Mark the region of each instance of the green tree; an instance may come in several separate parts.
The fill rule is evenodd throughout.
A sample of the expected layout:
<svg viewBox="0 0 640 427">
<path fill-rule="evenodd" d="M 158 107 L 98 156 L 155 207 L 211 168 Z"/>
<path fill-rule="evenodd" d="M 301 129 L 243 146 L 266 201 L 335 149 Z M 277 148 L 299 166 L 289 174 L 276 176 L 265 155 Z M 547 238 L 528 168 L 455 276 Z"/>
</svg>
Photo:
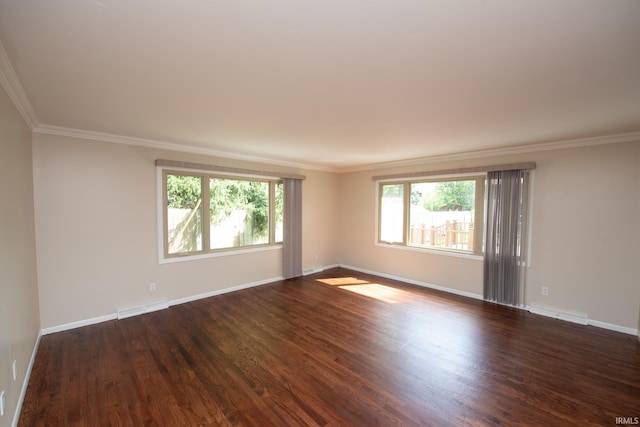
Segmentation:
<svg viewBox="0 0 640 427">
<path fill-rule="evenodd" d="M 269 182 L 227 179 L 209 179 L 209 209 L 211 224 L 219 224 L 235 211 L 242 211 L 246 212 L 245 222 L 255 237 L 267 237 L 269 230 Z M 169 208 L 194 210 L 192 214 L 187 216 L 175 230 L 182 238 L 178 239 L 184 247 L 179 250 L 192 250 L 197 247 L 201 231 L 202 187 L 202 178 L 188 175 L 167 175 L 167 199 Z M 278 194 L 280 203 L 276 205 L 282 212 L 282 194 Z"/>
<path fill-rule="evenodd" d="M 267 235 L 269 227 L 269 182 L 225 179 L 209 179 L 210 201 L 209 209 L 211 222 L 218 225 L 234 211 L 241 210 L 247 212 L 247 221 L 251 223 L 254 232 L 263 237 Z M 202 178 L 185 175 L 167 175 L 167 187 L 168 207 L 180 209 L 197 209 L 202 201 Z M 282 192 L 280 187 L 276 194 L 276 215 L 282 215 Z"/>
<path fill-rule="evenodd" d="M 202 195 L 201 188 L 201 178 L 192 176 L 172 175 L 167 175 L 167 190 L 168 204 L 170 208 L 187 209 L 194 209 L 200 200 Z"/>
<path fill-rule="evenodd" d="M 210 211 L 212 223 L 218 223 L 222 221 L 231 214 L 234 210 L 242 210 L 247 212 L 249 218 L 252 222 L 254 231 L 263 236 L 267 234 L 269 223 L 269 185 L 267 182 L 221 179 L 212 179 L 210 182 Z"/>
<path fill-rule="evenodd" d="M 423 205 L 427 210 L 436 211 L 465 211 L 472 210 L 474 206 L 475 194 L 475 181 L 447 181 L 438 183 L 434 191 L 429 193 L 423 197 Z"/>
</svg>

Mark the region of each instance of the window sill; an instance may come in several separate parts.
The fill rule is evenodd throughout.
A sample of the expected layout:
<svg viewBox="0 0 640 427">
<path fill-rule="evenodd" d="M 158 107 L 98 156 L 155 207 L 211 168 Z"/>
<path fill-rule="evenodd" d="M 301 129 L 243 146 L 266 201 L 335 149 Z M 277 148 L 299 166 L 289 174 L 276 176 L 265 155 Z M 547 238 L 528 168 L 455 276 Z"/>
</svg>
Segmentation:
<svg viewBox="0 0 640 427">
<path fill-rule="evenodd" d="M 479 261 L 483 261 L 484 257 L 481 255 L 475 255 L 475 254 L 459 252 L 451 250 L 442 250 L 427 248 L 423 248 L 411 246 L 388 244 L 386 243 L 376 242 L 376 246 L 395 249 L 410 251 L 415 252 L 425 253 L 444 256 L 454 257 Z"/>
<path fill-rule="evenodd" d="M 165 258 L 162 253 L 159 258 L 159 264 L 168 264 L 180 262 L 191 261 L 213 258 L 246 254 L 251 253 L 267 251 L 278 250 L 282 250 L 282 244 L 275 244 L 277 245 L 262 246 L 251 248 L 232 249 L 195 255 L 188 255 Z"/>
</svg>

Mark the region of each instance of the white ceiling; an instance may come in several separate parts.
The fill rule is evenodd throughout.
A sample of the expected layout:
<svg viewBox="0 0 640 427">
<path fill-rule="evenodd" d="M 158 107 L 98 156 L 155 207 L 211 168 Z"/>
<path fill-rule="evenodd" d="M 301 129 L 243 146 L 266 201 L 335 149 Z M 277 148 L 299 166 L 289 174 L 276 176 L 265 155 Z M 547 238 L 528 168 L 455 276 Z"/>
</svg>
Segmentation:
<svg viewBox="0 0 640 427">
<path fill-rule="evenodd" d="M 373 163 L 640 131 L 640 1 L 636 0 L 96 0 L 0 0 L 0 39 L 37 119 L 36 128 L 54 126 L 146 139 L 230 153 L 341 169 Z"/>
</svg>

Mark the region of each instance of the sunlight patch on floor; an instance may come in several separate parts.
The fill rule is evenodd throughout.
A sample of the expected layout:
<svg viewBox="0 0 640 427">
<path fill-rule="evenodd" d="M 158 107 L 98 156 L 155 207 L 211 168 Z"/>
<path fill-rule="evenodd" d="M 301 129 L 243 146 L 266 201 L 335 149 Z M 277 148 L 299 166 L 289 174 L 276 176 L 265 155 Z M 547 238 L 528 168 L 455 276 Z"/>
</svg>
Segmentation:
<svg viewBox="0 0 640 427">
<path fill-rule="evenodd" d="M 371 284 L 353 285 L 341 286 L 339 288 L 365 296 L 373 298 L 390 303 L 396 303 L 410 300 L 412 296 L 408 292 L 380 284 L 370 283 Z"/>
<path fill-rule="evenodd" d="M 370 282 L 360 279 L 353 277 L 339 277 L 335 278 L 315 279 L 318 281 L 325 284 L 335 286 L 351 285 L 358 284 L 366 284 Z"/>
<path fill-rule="evenodd" d="M 352 277 L 340 277 L 336 278 L 315 279 L 318 281 L 325 284 L 338 287 L 341 289 L 389 303 L 395 303 L 407 301 L 412 297 L 411 293 L 385 285 L 370 282 Z"/>
</svg>

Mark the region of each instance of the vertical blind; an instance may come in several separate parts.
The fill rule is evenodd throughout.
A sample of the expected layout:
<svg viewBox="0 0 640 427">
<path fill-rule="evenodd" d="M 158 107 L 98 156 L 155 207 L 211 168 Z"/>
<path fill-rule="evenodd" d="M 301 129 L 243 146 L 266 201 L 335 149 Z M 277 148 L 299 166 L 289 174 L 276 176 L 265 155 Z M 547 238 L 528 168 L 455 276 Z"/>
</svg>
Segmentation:
<svg viewBox="0 0 640 427">
<path fill-rule="evenodd" d="M 516 163 L 466 167 L 449 169 L 416 171 L 373 176 L 372 181 L 407 179 L 476 173 L 487 173 L 487 188 L 486 235 L 484 253 L 483 291 L 485 300 L 517 306 L 524 304 L 524 283 L 527 242 L 527 223 L 530 170 L 536 169 L 535 162 Z"/>
<path fill-rule="evenodd" d="M 302 180 L 298 179 L 285 178 L 283 181 L 284 203 L 284 225 L 283 248 L 283 263 L 282 274 L 285 279 L 301 276 L 302 270 Z"/>
<path fill-rule="evenodd" d="M 524 170 L 489 171 L 487 179 L 487 206 L 486 231 L 484 261 L 484 299 L 491 301 L 516 306 L 524 304 L 524 280 L 526 259 L 529 171 Z"/>
</svg>

